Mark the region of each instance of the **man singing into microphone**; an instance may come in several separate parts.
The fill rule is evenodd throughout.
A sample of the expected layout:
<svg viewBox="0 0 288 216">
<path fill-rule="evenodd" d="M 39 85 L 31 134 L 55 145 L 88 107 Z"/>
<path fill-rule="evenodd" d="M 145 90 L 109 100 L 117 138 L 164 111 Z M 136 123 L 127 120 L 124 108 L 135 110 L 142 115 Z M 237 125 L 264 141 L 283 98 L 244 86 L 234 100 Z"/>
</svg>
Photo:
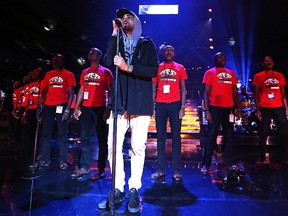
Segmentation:
<svg viewBox="0 0 288 216">
<path fill-rule="evenodd" d="M 108 44 L 104 61 L 109 66 L 115 65 L 119 68 L 118 81 L 115 78 L 109 100 L 109 105 L 112 112 L 108 121 L 109 126 L 108 143 L 108 160 L 112 169 L 113 132 L 113 126 L 114 116 L 117 117 L 116 159 L 115 176 L 115 183 L 114 203 L 118 208 L 125 200 L 125 194 L 124 190 L 125 180 L 124 164 L 122 151 L 125 134 L 130 127 L 131 131 L 131 175 L 128 182 L 129 188 L 128 212 L 133 213 L 139 212 L 141 207 L 138 192 L 142 185 L 141 181 L 144 164 L 146 143 L 150 119 L 153 114 L 152 78 L 156 76 L 158 67 L 158 60 L 156 48 L 150 37 L 141 37 L 142 31 L 141 22 L 134 12 L 122 8 L 117 11 L 117 18 L 121 21 L 119 51 L 116 56 L 118 26 L 113 19 L 113 32 Z M 107 198 L 98 204 L 98 209 L 106 209 L 110 207 L 111 203 L 111 192 Z M 116 111 L 115 107 L 115 96 L 118 100 Z M 117 92 L 114 86 L 118 87 Z"/>
</svg>

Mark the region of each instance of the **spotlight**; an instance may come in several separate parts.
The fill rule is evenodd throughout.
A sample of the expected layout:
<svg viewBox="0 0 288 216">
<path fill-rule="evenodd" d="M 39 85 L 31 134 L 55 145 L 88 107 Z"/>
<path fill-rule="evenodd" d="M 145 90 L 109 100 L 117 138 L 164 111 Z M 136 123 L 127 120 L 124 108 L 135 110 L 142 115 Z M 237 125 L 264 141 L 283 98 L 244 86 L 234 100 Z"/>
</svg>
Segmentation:
<svg viewBox="0 0 288 216">
<path fill-rule="evenodd" d="M 234 46 L 235 44 L 236 43 L 234 38 L 229 38 L 228 45 L 230 46 Z"/>
<path fill-rule="evenodd" d="M 86 63 L 85 59 L 83 57 L 79 57 L 77 61 L 81 66 L 85 65 Z"/>
<path fill-rule="evenodd" d="M 45 26 L 44 27 L 44 28 L 46 31 L 50 31 L 50 28 Z"/>
<path fill-rule="evenodd" d="M 254 120 L 251 124 L 252 129 L 253 128 L 257 128 L 258 126 L 256 122 Z"/>
<path fill-rule="evenodd" d="M 143 15 L 158 14 L 178 14 L 179 9 L 179 5 L 139 5 L 139 12 L 138 10 L 139 15 Z"/>
<path fill-rule="evenodd" d="M 52 19 L 48 19 L 50 18 L 46 19 L 46 21 L 44 25 L 45 26 L 43 26 L 46 31 L 53 31 L 55 28 L 56 22 Z"/>
</svg>

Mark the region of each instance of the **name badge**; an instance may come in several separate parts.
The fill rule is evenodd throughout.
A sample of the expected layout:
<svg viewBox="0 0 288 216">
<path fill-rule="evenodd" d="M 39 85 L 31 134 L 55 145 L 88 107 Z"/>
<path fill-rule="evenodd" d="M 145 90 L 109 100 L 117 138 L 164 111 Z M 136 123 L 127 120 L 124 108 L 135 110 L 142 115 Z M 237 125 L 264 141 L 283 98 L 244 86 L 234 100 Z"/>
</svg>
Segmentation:
<svg viewBox="0 0 288 216">
<path fill-rule="evenodd" d="M 268 97 L 270 100 L 274 100 L 275 96 L 273 91 L 272 93 L 270 93 L 269 92 Z"/>
<path fill-rule="evenodd" d="M 229 114 L 229 122 L 234 123 L 235 118 L 234 114 L 230 113 L 232 114 Z"/>
<path fill-rule="evenodd" d="M 56 109 L 56 113 L 61 114 L 63 111 L 63 106 L 57 106 Z"/>
<path fill-rule="evenodd" d="M 84 99 L 87 100 L 89 95 L 89 92 L 84 92 Z"/>
<path fill-rule="evenodd" d="M 164 86 L 163 84 L 163 93 L 166 94 L 170 93 L 170 85 L 169 84 L 165 84 Z"/>
</svg>

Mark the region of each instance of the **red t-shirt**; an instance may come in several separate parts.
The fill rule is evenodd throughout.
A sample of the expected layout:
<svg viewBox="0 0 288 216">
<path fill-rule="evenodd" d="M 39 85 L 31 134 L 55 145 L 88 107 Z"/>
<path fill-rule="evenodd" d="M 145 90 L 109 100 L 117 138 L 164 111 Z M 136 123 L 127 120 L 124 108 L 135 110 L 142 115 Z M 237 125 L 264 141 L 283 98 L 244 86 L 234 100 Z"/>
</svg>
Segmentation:
<svg viewBox="0 0 288 216">
<path fill-rule="evenodd" d="M 22 97 L 21 107 L 26 107 L 29 99 L 29 84 L 28 84 L 24 86 L 23 87 L 20 93 L 20 94 Z"/>
<path fill-rule="evenodd" d="M 234 72 L 232 70 L 225 68 L 219 68 L 213 67 L 205 72 L 203 79 L 203 83 L 208 85 L 211 86 L 211 92 L 209 98 L 209 104 L 213 106 L 224 107 L 232 107 L 234 104 L 233 98 L 232 87 L 236 85 L 238 81 L 236 76 Z"/>
<path fill-rule="evenodd" d="M 46 98 L 45 105 L 56 106 L 54 105 L 64 104 L 68 102 L 68 91 L 70 87 L 76 86 L 75 78 L 73 73 L 65 69 L 64 68 L 61 72 L 54 70 L 47 72 L 44 79 L 41 83 L 41 89 L 43 89 L 47 86 L 48 86 L 48 90 Z"/>
<path fill-rule="evenodd" d="M 19 88 L 14 90 L 13 94 L 12 98 L 13 96 L 13 107 L 15 108 L 19 108 L 21 105 L 22 100 L 22 96 L 20 95 L 22 88 L 22 87 Z"/>
<path fill-rule="evenodd" d="M 175 62 L 169 63 L 162 62 L 161 64 L 160 62 L 158 69 L 157 76 L 153 78 L 152 79 L 153 82 L 157 83 L 156 96 L 155 101 L 159 103 L 166 103 L 175 102 L 181 100 L 181 95 L 180 91 L 181 87 L 180 82 L 187 79 L 187 75 L 184 66 L 180 64 Z M 170 89 L 169 93 L 164 93 L 164 85 L 166 85 L 167 83 L 170 87 Z"/>
<path fill-rule="evenodd" d="M 80 85 L 83 85 L 84 96 L 83 97 L 83 101 L 82 105 L 88 107 L 94 107 L 105 106 L 106 104 L 106 92 L 107 86 L 112 84 L 113 80 L 113 76 L 110 70 L 100 65 L 99 67 L 90 67 L 82 71 L 80 79 Z"/>
<path fill-rule="evenodd" d="M 39 99 L 40 95 L 40 82 L 38 81 L 36 81 L 29 84 L 29 89 L 28 93 L 29 93 L 28 99 L 29 97 L 29 105 L 28 109 L 36 109 L 38 105 L 40 98 Z"/>
<path fill-rule="evenodd" d="M 253 82 L 252 84 L 259 87 L 260 92 L 260 96 L 259 107 L 270 108 L 274 108 L 283 106 L 282 97 L 281 93 L 280 88 L 286 85 L 286 81 L 282 73 L 276 72 L 277 71 L 267 72 L 263 71 L 258 73 L 254 76 Z"/>
<path fill-rule="evenodd" d="M 70 108 L 73 109 L 77 106 L 76 105 L 77 96 L 78 95 L 74 94 L 72 100 L 72 102 Z"/>
</svg>

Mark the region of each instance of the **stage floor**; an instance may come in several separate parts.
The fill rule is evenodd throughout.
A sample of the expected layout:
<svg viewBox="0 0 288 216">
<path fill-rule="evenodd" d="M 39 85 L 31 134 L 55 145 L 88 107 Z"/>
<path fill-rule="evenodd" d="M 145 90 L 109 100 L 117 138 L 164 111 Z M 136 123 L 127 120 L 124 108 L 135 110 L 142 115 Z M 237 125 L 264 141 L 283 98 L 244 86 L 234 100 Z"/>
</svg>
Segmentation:
<svg viewBox="0 0 288 216">
<path fill-rule="evenodd" d="M 151 134 L 147 142 L 146 158 L 143 176 L 143 185 L 139 192 L 142 202 L 141 212 L 133 215 L 153 216 L 157 215 L 162 216 L 207 215 L 220 216 L 278 215 L 276 216 L 287 215 L 288 197 L 288 170 L 281 157 L 281 146 L 269 146 L 264 163 L 257 163 L 258 156 L 258 146 L 248 142 L 234 146 L 237 151 L 237 157 L 245 167 L 248 173 L 237 176 L 229 177 L 226 182 L 222 175 L 221 166 L 221 145 L 215 153 L 209 176 L 204 176 L 200 173 L 199 166 L 202 160 L 202 147 L 198 138 L 182 134 L 182 167 L 183 183 L 176 183 L 172 181 L 172 171 L 170 167 L 171 151 L 171 140 L 167 139 L 167 166 L 165 182 L 152 182 L 149 177 L 156 169 L 156 142 L 155 135 Z M 60 171 L 57 162 L 58 141 L 53 141 L 53 149 L 52 153 L 53 159 L 50 169 L 39 171 L 40 177 L 32 180 L 22 178 L 29 176 L 27 165 L 20 156 L 16 144 L 9 143 L 5 134 L 1 134 L 0 140 L 1 184 L 0 215 L 67 216 L 124 215 L 131 215 L 126 208 L 127 199 L 120 208 L 112 212 L 107 212 L 97 209 L 97 204 L 106 197 L 111 188 L 111 176 L 109 166 L 106 167 L 106 177 L 93 182 L 89 177 L 78 180 L 73 180 L 69 177 L 73 171 L 72 163 L 67 171 Z M 129 134 L 125 140 L 124 149 L 125 167 L 128 179 L 130 174 L 129 141 Z M 97 173 L 97 137 L 93 143 L 93 156 L 90 171 L 90 176 Z M 74 157 L 72 161 L 77 162 L 75 154 L 80 145 L 71 143 L 70 148 L 70 159 Z"/>
</svg>

